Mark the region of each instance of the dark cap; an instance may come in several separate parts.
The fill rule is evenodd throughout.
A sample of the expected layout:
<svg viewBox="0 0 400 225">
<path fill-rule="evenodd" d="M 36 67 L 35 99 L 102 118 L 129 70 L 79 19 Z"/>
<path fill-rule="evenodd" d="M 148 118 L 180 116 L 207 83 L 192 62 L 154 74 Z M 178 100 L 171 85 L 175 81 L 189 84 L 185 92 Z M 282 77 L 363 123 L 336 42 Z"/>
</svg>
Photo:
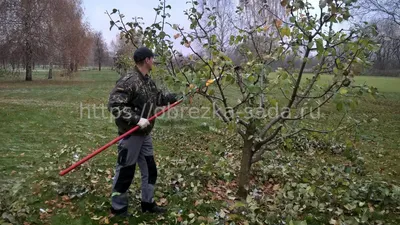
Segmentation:
<svg viewBox="0 0 400 225">
<path fill-rule="evenodd" d="M 155 55 L 149 48 L 145 47 L 141 47 L 137 49 L 134 53 L 134 60 L 135 62 L 139 62 L 145 60 L 147 58 L 155 57 Z"/>
</svg>

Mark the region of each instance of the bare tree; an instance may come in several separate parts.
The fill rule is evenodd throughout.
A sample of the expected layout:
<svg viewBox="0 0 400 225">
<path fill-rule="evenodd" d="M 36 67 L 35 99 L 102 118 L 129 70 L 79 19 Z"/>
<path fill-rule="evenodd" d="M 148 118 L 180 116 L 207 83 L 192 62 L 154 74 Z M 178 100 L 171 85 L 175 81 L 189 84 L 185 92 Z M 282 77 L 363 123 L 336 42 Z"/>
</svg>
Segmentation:
<svg viewBox="0 0 400 225">
<path fill-rule="evenodd" d="M 392 20 L 383 20 L 375 22 L 377 27 L 377 31 L 378 35 L 374 36 L 374 39 L 381 45 L 378 51 L 371 54 L 371 57 L 375 60 L 374 69 L 373 73 L 379 73 L 385 75 L 391 75 L 392 71 L 396 74 L 396 70 L 400 69 L 400 26 Z"/>
<path fill-rule="evenodd" d="M 380 49 L 376 52 L 371 52 L 371 57 L 374 61 L 374 70 L 369 72 L 373 75 L 397 75 L 400 68 L 400 52 L 399 48 L 400 38 L 400 2 L 397 0 L 360 0 L 352 10 L 354 11 L 354 23 L 359 25 L 365 22 L 375 24 L 377 34 L 373 36 L 374 40 L 380 44 Z"/>
<path fill-rule="evenodd" d="M 234 34 L 231 24 L 233 19 L 231 15 L 234 15 L 235 6 L 234 1 L 230 0 L 203 0 L 199 1 L 198 8 L 199 12 L 202 14 L 201 18 L 197 21 L 201 25 L 196 29 L 194 30 L 197 40 L 201 46 L 208 44 L 212 45 L 214 42 L 218 43 L 218 50 L 229 54 L 232 49 L 229 44 L 230 36 Z M 211 58 L 211 51 L 205 54 L 208 54 Z M 206 36 L 206 33 L 211 35 L 209 37 Z"/>
<path fill-rule="evenodd" d="M 95 61 L 98 65 L 99 71 L 101 71 L 101 67 L 104 62 L 106 59 L 108 54 L 107 45 L 104 40 L 103 36 L 101 32 L 95 32 L 94 37 L 94 55 Z"/>
<path fill-rule="evenodd" d="M 392 21 L 398 25 L 400 26 L 400 1 L 396 0 L 360 0 L 356 6 L 357 17 L 373 19 L 387 19 Z"/>
<path fill-rule="evenodd" d="M 7 63 L 11 64 L 13 70 L 22 63 L 26 72 L 25 80 L 32 81 L 32 71 L 37 63 L 50 64 L 49 74 L 48 78 L 52 78 L 53 63 L 63 64 L 66 69 L 68 66 L 70 71 L 76 71 L 79 65 L 85 63 L 90 51 L 92 39 L 91 39 L 88 25 L 83 22 L 83 13 L 80 0 L 4 0 L 0 2 L 0 58 L 5 69 Z"/>
<path fill-rule="evenodd" d="M 19 25 L 18 28 L 18 36 L 22 39 L 21 41 L 24 47 L 24 61 L 26 74 L 25 79 L 27 81 L 32 81 L 32 72 L 34 61 L 34 48 L 39 46 L 42 44 L 41 39 L 43 32 L 43 27 L 45 13 L 49 6 L 50 1 L 42 0 L 43 1 L 35 0 L 21 0 L 18 8 L 17 15 Z"/>
<path fill-rule="evenodd" d="M 140 40 L 142 37 L 138 34 L 133 34 L 132 37 L 131 41 L 125 41 L 124 36 L 122 33 L 117 35 L 111 45 L 115 55 L 114 64 L 115 67 L 117 71 L 120 75 L 123 75 L 127 73 L 128 69 L 132 67 L 134 63 L 133 60 L 133 52 L 135 51 L 136 47 L 140 45 Z"/>
</svg>

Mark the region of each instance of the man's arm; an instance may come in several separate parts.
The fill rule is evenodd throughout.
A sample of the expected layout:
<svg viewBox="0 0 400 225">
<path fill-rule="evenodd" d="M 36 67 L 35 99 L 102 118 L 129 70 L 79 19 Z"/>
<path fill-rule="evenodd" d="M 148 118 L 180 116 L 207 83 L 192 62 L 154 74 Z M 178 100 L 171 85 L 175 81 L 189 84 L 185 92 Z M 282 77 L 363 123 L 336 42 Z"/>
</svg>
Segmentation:
<svg viewBox="0 0 400 225">
<path fill-rule="evenodd" d="M 164 93 L 160 90 L 158 90 L 157 97 L 157 106 L 165 106 L 169 104 L 171 104 L 177 101 L 178 101 L 178 95 L 174 93 Z"/>
<path fill-rule="evenodd" d="M 140 118 L 140 115 L 137 115 L 128 105 L 128 104 L 131 100 L 132 96 L 134 93 L 134 87 L 128 85 L 127 81 L 120 81 L 112 91 L 110 94 L 109 99 L 108 108 L 111 113 L 118 119 L 120 119 L 124 120 L 130 125 L 135 125 L 139 122 Z"/>
<path fill-rule="evenodd" d="M 169 104 L 171 104 L 177 101 L 178 101 L 178 95 L 174 93 L 163 93 L 162 90 L 161 90 L 157 88 L 157 100 L 156 105 L 159 106 L 165 106 Z M 152 81 L 155 87 L 157 85 Z"/>
</svg>

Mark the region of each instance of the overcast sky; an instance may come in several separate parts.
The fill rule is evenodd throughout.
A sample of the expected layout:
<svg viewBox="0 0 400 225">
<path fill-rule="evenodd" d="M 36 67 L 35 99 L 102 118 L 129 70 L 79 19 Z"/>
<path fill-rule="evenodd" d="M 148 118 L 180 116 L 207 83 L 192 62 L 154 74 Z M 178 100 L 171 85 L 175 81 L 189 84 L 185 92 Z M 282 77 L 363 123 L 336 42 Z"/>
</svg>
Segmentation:
<svg viewBox="0 0 400 225">
<path fill-rule="evenodd" d="M 154 22 L 155 14 L 154 8 L 158 6 L 160 0 L 114 0 L 110 1 L 88 0 L 83 0 L 83 4 L 86 20 L 90 23 L 92 28 L 97 31 L 102 31 L 107 43 L 110 44 L 111 40 L 115 40 L 115 38 L 118 33 L 117 29 L 114 27 L 110 32 L 109 27 L 109 19 L 105 12 L 106 11 L 111 12 L 113 8 L 119 9 L 125 16 L 126 21 L 132 21 L 132 17 L 143 17 L 145 24 L 149 25 Z M 184 15 L 184 10 L 188 9 L 192 5 L 185 3 L 189 0 L 167 0 L 167 4 L 171 4 L 172 8 L 169 12 L 172 16 L 167 20 L 173 24 L 179 24 L 184 27 L 189 27 L 189 23 L 186 15 Z M 176 49 L 184 52 L 188 50 L 179 44 L 179 41 L 176 41 Z M 318 6 L 319 0 L 308 0 L 314 7 L 318 9 Z M 165 33 L 171 34 L 173 30 L 167 28 Z M 342 26 L 338 25 L 337 28 Z M 317 14 L 318 10 L 315 11 Z"/>
<path fill-rule="evenodd" d="M 126 21 L 132 21 L 132 17 L 142 17 L 147 26 L 154 22 L 155 16 L 156 14 L 154 10 L 159 4 L 159 0 L 115 0 L 109 1 L 87 0 L 83 0 L 83 8 L 84 6 L 86 20 L 90 23 L 92 28 L 98 31 L 102 31 L 107 43 L 110 44 L 111 40 L 114 40 L 119 31 L 115 27 L 110 31 L 109 17 L 104 13 L 107 11 L 111 12 L 113 8 L 119 9 L 125 16 Z M 184 27 L 189 27 L 189 23 L 186 15 L 184 15 L 184 11 L 191 6 L 186 4 L 186 0 L 167 0 L 167 4 L 171 3 L 172 8 L 170 11 L 171 17 L 167 19 L 172 24 L 176 23 Z M 177 49 L 182 49 L 185 48 L 180 46 L 179 42 L 177 42 Z M 166 28 L 166 33 L 170 34 L 173 30 Z"/>
</svg>

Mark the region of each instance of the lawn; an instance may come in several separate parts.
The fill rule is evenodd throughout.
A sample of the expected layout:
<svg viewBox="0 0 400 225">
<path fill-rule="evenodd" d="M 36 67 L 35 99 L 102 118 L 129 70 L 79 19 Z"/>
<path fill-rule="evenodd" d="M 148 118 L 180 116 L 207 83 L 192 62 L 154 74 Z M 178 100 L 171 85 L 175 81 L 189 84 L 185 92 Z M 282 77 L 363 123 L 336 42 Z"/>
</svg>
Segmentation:
<svg viewBox="0 0 400 225">
<path fill-rule="evenodd" d="M 110 192 L 116 157 L 116 146 L 111 147 L 76 170 L 63 177 L 58 176 L 59 171 L 117 136 L 116 128 L 107 111 L 101 107 L 107 103 L 108 95 L 119 76 L 113 71 L 84 71 L 70 78 L 57 77 L 49 82 L 44 71 L 34 73 L 34 82 L 0 80 L 0 193 L 0 210 L 3 220 L 1 224 L 15 220 L 19 224 L 88 224 L 222 224 L 226 221 L 233 221 L 237 224 L 271 224 L 282 224 L 282 220 L 305 221 L 309 224 L 334 224 L 337 218 L 356 218 L 354 224 L 363 221 L 367 224 L 400 224 L 400 138 L 400 79 L 379 77 L 357 77 L 356 83 L 365 83 L 377 87 L 384 96 L 377 99 L 364 99 L 355 114 L 362 118 L 366 116 L 377 119 L 358 127 L 356 144 L 358 157 L 362 157 L 364 173 L 357 173 L 358 165 L 354 166 L 355 170 L 348 171 L 349 158 L 346 154 L 336 154 L 318 149 L 314 151 L 284 150 L 269 153 L 267 160 L 255 166 L 251 186 L 251 194 L 246 207 L 234 195 L 236 184 L 235 179 L 238 166 L 240 143 L 237 135 L 220 133 L 214 121 L 206 119 L 158 119 L 153 134 L 154 145 L 159 174 L 156 196 L 159 204 L 169 207 L 168 215 L 156 217 L 139 213 L 140 183 L 138 170 L 130 192 L 131 211 L 137 215 L 128 221 L 108 217 Z M 338 118 L 333 114 L 326 123 L 334 122 Z M 94 103 L 97 107 L 95 116 L 93 109 Z"/>
</svg>

